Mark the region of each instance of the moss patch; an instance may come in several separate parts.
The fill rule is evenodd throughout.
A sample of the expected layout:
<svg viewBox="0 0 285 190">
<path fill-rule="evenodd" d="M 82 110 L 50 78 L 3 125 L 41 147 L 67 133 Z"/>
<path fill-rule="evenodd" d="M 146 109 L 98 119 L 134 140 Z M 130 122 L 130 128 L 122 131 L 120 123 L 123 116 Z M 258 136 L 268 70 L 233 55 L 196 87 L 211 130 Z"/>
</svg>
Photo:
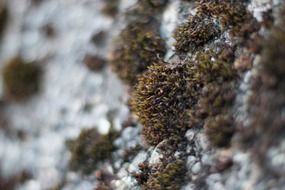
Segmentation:
<svg viewBox="0 0 285 190">
<path fill-rule="evenodd" d="M 10 61 L 4 68 L 3 71 L 4 87 L 5 95 L 6 95 L 8 99 L 19 101 L 24 100 L 39 92 L 40 88 L 41 79 L 42 71 L 40 67 L 35 63 L 25 63 L 20 57 L 16 57 Z"/>
<path fill-rule="evenodd" d="M 97 164 L 101 161 L 111 158 L 111 153 L 117 148 L 113 144 L 114 139 L 119 135 L 115 132 L 111 132 L 106 135 L 100 135 L 96 129 L 89 129 L 87 130 L 83 130 L 80 134 L 78 138 L 68 143 L 72 156 L 70 161 L 70 165 L 71 169 L 75 170 L 79 170 L 86 174 L 89 174 L 97 168 Z"/>
<path fill-rule="evenodd" d="M 186 168 L 183 160 L 176 160 L 171 162 L 157 165 L 151 168 L 148 166 L 144 164 L 140 164 L 141 173 L 134 174 L 134 175 L 138 181 L 142 189 L 147 190 L 179 190 L 182 186 L 184 181 L 186 170 Z"/>
<path fill-rule="evenodd" d="M 121 33 L 118 38 L 118 43 L 117 41 L 116 47 L 112 53 L 111 63 L 114 69 L 118 74 L 120 78 L 129 84 L 135 84 L 137 76 L 146 70 L 148 66 L 156 62 L 161 59 L 164 55 L 166 51 L 165 45 L 163 41 L 158 34 L 145 26 L 144 24 L 135 22 L 136 23 L 130 23 Z"/>
<path fill-rule="evenodd" d="M 177 65 L 162 63 L 158 63 L 153 65 L 139 78 L 130 102 L 133 112 L 138 116 L 139 120 L 143 125 L 143 135 L 148 143 L 154 145 L 167 138 L 174 136 L 181 136 L 189 128 L 201 122 L 205 117 L 217 115 L 222 112 L 223 108 L 227 103 L 227 101 L 232 101 L 233 97 L 225 93 L 228 89 L 220 85 L 232 81 L 236 76 L 230 65 L 213 57 L 212 53 L 198 53 L 193 59 Z M 215 101 L 215 104 L 207 104 L 211 101 Z M 213 89 L 216 94 L 211 94 Z"/>
<path fill-rule="evenodd" d="M 119 0 L 105 0 L 104 2 L 104 6 L 102 10 L 102 11 L 105 15 L 113 17 L 114 16 L 117 14 L 119 6 Z"/>
</svg>

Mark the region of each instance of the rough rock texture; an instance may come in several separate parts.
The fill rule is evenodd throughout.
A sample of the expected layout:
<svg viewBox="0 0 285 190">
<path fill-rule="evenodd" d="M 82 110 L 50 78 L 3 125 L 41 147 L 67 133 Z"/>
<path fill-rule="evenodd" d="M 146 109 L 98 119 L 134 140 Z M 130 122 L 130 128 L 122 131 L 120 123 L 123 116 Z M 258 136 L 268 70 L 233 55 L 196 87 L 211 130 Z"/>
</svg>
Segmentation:
<svg viewBox="0 0 285 190">
<path fill-rule="evenodd" d="M 147 0 L 141 1 L 131 0 L 49 0 L 0 0 L 0 96 L 0 189 L 35 190 L 39 189 L 88 190 L 177 190 L 252 190 L 285 189 L 285 147 L 284 132 L 285 118 L 284 114 L 285 98 L 285 3 L 281 0 Z M 7 88 L 10 84 L 7 78 L 7 69 L 16 56 L 22 67 L 35 62 L 42 72 L 29 75 L 30 81 L 14 77 L 26 69 L 21 68 L 15 73 L 9 70 L 9 76 L 13 76 L 13 97 L 19 97 L 21 93 L 28 92 L 29 99 L 25 98 L 19 102 L 7 100 Z M 38 80 L 36 93 L 29 88 Z"/>
</svg>

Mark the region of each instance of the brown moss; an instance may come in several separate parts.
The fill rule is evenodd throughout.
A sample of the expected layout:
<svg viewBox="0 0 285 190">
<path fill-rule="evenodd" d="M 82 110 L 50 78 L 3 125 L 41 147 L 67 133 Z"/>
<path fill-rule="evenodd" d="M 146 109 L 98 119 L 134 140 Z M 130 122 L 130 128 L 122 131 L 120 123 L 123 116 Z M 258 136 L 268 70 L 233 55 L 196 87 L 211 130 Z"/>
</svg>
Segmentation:
<svg viewBox="0 0 285 190">
<path fill-rule="evenodd" d="M 7 190 L 13 190 L 17 188 L 20 184 L 22 184 L 29 179 L 33 178 L 32 177 L 31 174 L 26 171 L 23 171 L 13 176 L 8 177 L 8 178 L 0 176 L 0 189 Z"/>
<path fill-rule="evenodd" d="M 164 55 L 166 51 L 165 45 L 163 41 L 157 33 L 153 31 L 148 28 L 143 24 L 139 23 L 130 23 L 121 33 L 118 37 L 118 41 L 114 50 L 112 53 L 111 63 L 114 69 L 118 74 L 120 78 L 129 84 L 135 84 L 137 76 L 146 70 L 148 66 L 156 62 L 161 59 Z"/>
<path fill-rule="evenodd" d="M 233 135 L 234 131 L 233 123 L 235 123 L 229 114 L 222 113 L 224 114 L 220 114 L 214 117 L 207 118 L 207 119 L 204 126 L 206 135 L 207 135 L 208 139 L 212 144 L 213 145 L 220 147 L 223 147 L 228 146 Z"/>
<path fill-rule="evenodd" d="M 186 111 L 190 106 L 191 94 L 187 88 L 187 80 L 188 74 L 186 65 L 172 66 L 167 65 L 164 63 L 159 63 L 151 66 L 149 68 L 138 80 L 138 82 L 132 95 L 131 104 L 132 109 L 139 118 L 139 120 L 143 125 L 143 135 L 147 142 L 151 144 L 156 144 L 171 135 L 178 135 L 181 133 L 179 129 L 184 131 L 187 124 L 186 116 Z"/>
<path fill-rule="evenodd" d="M 168 4 L 169 0 L 145 0 L 143 1 L 138 1 L 131 10 L 127 13 L 128 17 L 128 19 L 132 20 L 143 21 L 150 21 L 160 16 L 167 4 Z"/>
<path fill-rule="evenodd" d="M 223 84 L 223 82 L 230 81 L 236 77 L 230 65 L 222 61 L 212 59 L 212 55 L 209 53 L 201 53 L 188 63 L 174 65 L 163 63 L 154 64 L 141 76 L 139 78 L 130 102 L 133 112 L 138 116 L 139 120 L 143 125 L 143 132 L 144 137 L 149 144 L 155 145 L 164 139 L 176 136 L 183 136 L 183 134 L 187 128 L 193 126 L 193 121 L 204 115 L 209 115 L 217 109 L 221 110 L 223 108 L 217 108 L 220 106 L 222 107 L 225 103 L 224 96 L 218 93 L 221 89 L 216 86 Z M 215 85 L 212 89 L 216 87 L 217 93 L 213 97 L 207 96 L 203 89 L 206 85 L 209 90 L 210 88 L 210 84 Z M 210 107 L 206 104 L 200 103 L 209 101 L 213 99 L 216 101 L 215 107 Z"/>
<path fill-rule="evenodd" d="M 183 160 L 176 160 L 168 163 L 162 163 L 151 168 L 147 166 L 144 168 L 141 167 L 141 173 L 137 174 L 135 174 L 135 176 L 141 186 L 141 189 L 146 190 L 177 190 L 181 188 L 183 184 L 185 176 L 186 168 Z M 144 169 L 148 168 L 147 170 Z"/>
<path fill-rule="evenodd" d="M 91 42 L 95 45 L 101 46 L 105 43 L 107 34 L 106 33 L 105 31 L 101 31 L 96 33 L 91 37 Z"/>
<path fill-rule="evenodd" d="M 176 30 L 174 34 L 174 37 L 176 41 L 175 45 L 176 51 L 182 52 L 186 52 L 190 50 L 194 50 L 198 47 L 203 45 L 212 39 L 219 34 L 219 30 L 212 20 L 208 19 L 205 19 L 199 16 L 191 16 L 188 21 L 179 26 Z"/>
<path fill-rule="evenodd" d="M 222 1 L 218 0 L 210 1 L 206 0 L 202 0 L 197 3 L 197 12 L 194 16 L 190 16 L 188 20 L 177 28 L 174 34 L 174 38 L 176 39 L 175 47 L 178 52 L 186 52 L 195 50 L 199 47 L 201 47 L 207 43 L 212 39 L 219 36 L 223 32 L 228 31 L 234 37 L 240 37 L 242 41 L 250 36 L 248 35 L 257 30 L 259 26 L 253 16 L 247 11 L 246 7 L 246 3 L 242 1 L 234 1 L 226 0 Z"/>
<path fill-rule="evenodd" d="M 39 92 L 40 88 L 42 70 L 41 69 L 36 63 L 25 63 L 20 57 L 16 57 L 13 59 L 4 67 L 3 72 L 4 88 L 5 94 L 7 97 L 9 99 L 18 101 L 25 100 L 33 95 L 34 95 Z"/>
<path fill-rule="evenodd" d="M 119 6 L 119 0 L 105 0 L 104 3 L 105 3 L 103 8 L 102 11 L 105 15 L 113 17 L 117 14 Z"/>
<path fill-rule="evenodd" d="M 117 148 L 113 145 L 113 141 L 117 136 L 117 132 L 111 132 L 106 135 L 100 135 L 96 129 L 88 129 L 82 131 L 77 139 L 73 140 L 74 141 L 69 142 L 69 146 L 72 156 L 70 161 L 70 165 L 71 169 L 75 170 L 79 170 L 86 174 L 89 174 L 96 169 L 98 163 L 107 159 L 111 159 L 111 153 Z"/>
<path fill-rule="evenodd" d="M 90 70 L 96 72 L 103 71 L 101 70 L 105 67 L 106 63 L 106 59 L 105 61 L 104 59 L 100 57 L 95 55 L 87 54 L 84 59 L 83 61 L 86 67 Z"/>
<path fill-rule="evenodd" d="M 285 55 L 285 34 L 284 30 L 285 26 L 285 19 L 281 15 L 285 13 L 285 8 L 284 5 L 279 17 L 280 21 L 274 26 L 272 26 L 269 36 L 267 36 L 262 45 L 261 60 L 257 69 L 257 75 L 254 76 L 251 81 L 251 93 L 249 100 L 249 112 L 248 116 L 251 122 L 243 128 L 240 129 L 243 140 L 243 144 L 247 147 L 253 147 L 258 153 L 255 155 L 258 160 L 262 160 L 263 158 L 264 150 L 267 150 L 267 147 L 271 146 L 278 141 L 278 139 L 282 138 L 285 133 L 284 126 L 285 120 L 282 114 L 285 104 L 285 96 L 284 98 L 285 89 L 284 85 L 285 79 L 285 61 L 284 63 Z M 263 162 L 264 166 L 268 165 L 263 159 Z"/>
<path fill-rule="evenodd" d="M 1 37 L 7 23 L 8 17 L 8 10 L 4 2 L 2 1 L 0 1 L 0 40 L 1 38 Z"/>
</svg>

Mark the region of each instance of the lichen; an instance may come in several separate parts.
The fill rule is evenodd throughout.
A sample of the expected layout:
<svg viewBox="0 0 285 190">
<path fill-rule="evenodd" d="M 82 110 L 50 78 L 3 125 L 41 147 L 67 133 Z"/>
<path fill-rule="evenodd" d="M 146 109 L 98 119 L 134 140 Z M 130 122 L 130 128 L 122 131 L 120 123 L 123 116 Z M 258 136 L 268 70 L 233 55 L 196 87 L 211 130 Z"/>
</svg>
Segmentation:
<svg viewBox="0 0 285 190">
<path fill-rule="evenodd" d="M 19 57 L 15 57 L 7 64 L 5 66 L 3 70 L 3 74 L 4 86 L 5 96 L 10 100 L 20 101 L 25 100 L 33 95 L 34 95 L 39 92 L 40 88 L 41 80 L 42 70 L 38 64 L 34 63 L 26 63 Z"/>
<path fill-rule="evenodd" d="M 127 26 L 120 34 L 117 41 L 116 46 L 112 53 L 111 59 L 111 63 L 114 69 L 118 74 L 119 77 L 128 84 L 135 84 L 137 76 L 146 70 L 148 66 L 154 63 L 163 58 L 166 51 L 165 44 L 156 31 L 154 31 L 148 28 L 143 24 L 138 22 L 134 22 L 127 25 Z"/>
</svg>

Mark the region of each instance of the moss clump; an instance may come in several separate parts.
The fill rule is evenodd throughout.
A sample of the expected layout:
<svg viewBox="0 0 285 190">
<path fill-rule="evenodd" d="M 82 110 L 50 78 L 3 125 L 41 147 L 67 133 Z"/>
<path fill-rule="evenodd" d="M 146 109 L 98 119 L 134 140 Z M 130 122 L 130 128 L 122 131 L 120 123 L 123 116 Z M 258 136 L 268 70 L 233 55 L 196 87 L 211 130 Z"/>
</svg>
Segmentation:
<svg viewBox="0 0 285 190">
<path fill-rule="evenodd" d="M 186 169 L 185 164 L 183 160 L 176 160 L 169 163 L 163 163 L 159 165 L 155 166 L 151 168 L 147 166 L 146 165 L 147 170 L 140 170 L 143 172 L 139 174 L 135 174 L 136 179 L 139 180 L 139 184 L 140 184 L 142 189 L 145 190 L 178 190 L 182 187 L 184 180 Z M 140 179 L 145 179 L 143 180 Z"/>
<path fill-rule="evenodd" d="M 78 138 L 70 142 L 69 143 L 69 147 L 72 154 L 71 160 L 70 161 L 70 165 L 71 169 L 75 170 L 79 170 L 86 174 L 90 174 L 94 169 L 96 169 L 98 162 L 106 160 L 111 158 L 111 154 L 116 148 L 113 144 L 114 139 L 118 136 L 116 132 L 110 132 L 109 134 L 105 135 L 100 135 L 97 131 L 96 129 L 86 129 L 88 130 L 83 130 L 80 134 Z"/>
<path fill-rule="evenodd" d="M 96 72 L 102 71 L 102 70 L 105 66 L 106 65 L 106 61 L 102 58 L 100 57 L 95 55 L 87 54 L 84 59 L 83 61 L 86 67 L 90 70 Z"/>
<path fill-rule="evenodd" d="M 246 37 L 243 35 L 247 35 L 251 33 L 258 28 L 257 22 L 249 11 L 247 10 L 246 6 L 246 1 L 239 1 L 223 0 L 225 1 L 216 0 L 212 1 L 202 0 L 199 4 L 197 10 L 198 8 L 198 14 L 202 15 L 206 15 L 210 17 L 215 18 L 220 25 L 220 26 L 223 31 L 228 29 L 233 36 L 235 36 Z"/>
<path fill-rule="evenodd" d="M 5 7 L 5 3 L 2 2 L 4 1 L 0 1 L 0 39 L 1 37 L 7 22 L 8 16 L 8 10 L 6 6 Z"/>
<path fill-rule="evenodd" d="M 149 29 L 143 24 L 134 22 L 136 23 L 130 23 L 121 33 L 118 38 L 119 39 L 114 50 L 112 54 L 111 63 L 114 69 L 118 74 L 120 78 L 129 84 L 135 84 L 137 76 L 146 70 L 148 66 L 156 62 L 163 57 L 166 51 L 165 45 L 163 41 L 157 33 Z"/>
<path fill-rule="evenodd" d="M 112 17 L 116 15 L 118 11 L 119 1 L 120 0 L 105 0 L 104 2 L 105 4 L 102 10 L 102 11 L 105 15 L 110 16 Z"/>
<path fill-rule="evenodd" d="M 222 1 L 218 0 L 210 1 L 202 0 L 198 2 L 197 8 L 197 12 L 194 16 L 190 16 L 188 20 L 177 28 L 174 34 L 176 41 L 175 47 L 178 52 L 184 52 L 193 51 L 200 47 L 204 45 L 212 39 L 218 36 L 223 32 L 228 31 L 232 36 L 245 38 L 259 27 L 256 20 L 254 18 L 247 10 L 244 2 L 227 0 Z"/>
<path fill-rule="evenodd" d="M 219 147 L 223 147 L 228 146 L 232 137 L 234 132 L 233 123 L 234 123 L 233 120 L 230 115 L 226 114 L 220 114 L 216 116 L 208 118 L 207 119 L 204 126 L 205 130 L 205 132 L 210 142 L 214 145 Z"/>
<path fill-rule="evenodd" d="M 8 178 L 0 175 L 0 189 L 3 190 L 14 190 L 16 189 L 27 181 L 29 180 L 33 177 L 30 172 L 24 171 L 22 171 L 17 174 L 9 177 Z"/>
<path fill-rule="evenodd" d="M 127 14 L 131 20 L 133 19 L 143 21 L 148 21 L 160 16 L 160 13 L 162 13 L 164 8 L 165 8 L 169 1 L 170 0 L 145 0 L 143 1 L 138 1 L 134 6 Z"/>
<path fill-rule="evenodd" d="M 251 122 L 243 125 L 247 125 L 240 129 L 243 140 L 243 144 L 254 149 L 257 154 L 253 156 L 262 161 L 263 167 L 268 165 L 268 160 L 261 160 L 266 158 L 264 156 L 266 149 L 264 147 L 276 146 L 275 143 L 279 143 L 284 137 L 285 132 L 284 127 L 284 117 L 283 112 L 285 104 L 285 88 L 284 84 L 285 80 L 285 30 L 284 32 L 285 24 L 285 5 L 281 10 L 278 22 L 272 27 L 269 35 L 263 40 L 261 56 L 261 60 L 257 68 L 257 75 L 254 76 L 251 81 L 251 94 L 249 100 L 249 112 L 248 116 Z"/>
<path fill-rule="evenodd" d="M 232 108 L 235 98 L 236 93 L 235 90 L 236 86 L 235 85 L 238 78 L 235 72 L 230 65 L 223 61 L 219 59 L 215 58 L 215 62 L 224 65 L 224 69 L 220 70 L 220 73 L 215 76 L 217 76 L 216 80 L 212 80 L 204 83 L 203 87 L 196 105 L 190 110 L 192 125 L 202 125 L 208 138 L 212 145 L 220 147 L 227 146 L 230 141 L 234 131 L 234 123 L 232 117 Z M 199 53 L 196 59 L 200 62 L 211 62 L 209 54 L 203 54 Z"/>
<path fill-rule="evenodd" d="M 175 47 L 177 51 L 182 52 L 186 52 L 190 50 L 193 50 L 200 46 L 204 45 L 207 42 L 212 39 L 220 33 L 219 29 L 213 21 L 209 19 L 205 19 L 199 16 L 191 16 L 187 22 L 179 26 L 176 30 L 174 34 L 174 39 L 175 37 L 176 41 Z"/>
<path fill-rule="evenodd" d="M 130 103 L 133 111 L 138 116 L 139 120 L 143 125 L 143 135 L 148 143 L 154 145 L 167 138 L 175 136 L 181 136 L 187 128 L 193 126 L 191 123 L 198 117 L 196 111 L 201 111 L 196 108 L 198 100 L 202 97 L 202 89 L 207 85 L 219 81 L 221 85 L 223 82 L 232 80 L 235 76 L 235 75 L 230 65 L 222 61 L 214 60 L 210 53 L 201 53 L 192 60 L 187 63 L 174 65 L 163 63 L 154 64 L 138 79 L 138 83 L 135 87 Z M 209 113 L 209 108 L 204 107 Z"/>
<path fill-rule="evenodd" d="M 189 75 L 186 65 L 173 66 L 167 65 L 164 63 L 158 63 L 149 67 L 149 69 L 138 79 L 138 83 L 135 87 L 130 103 L 133 111 L 139 118 L 139 120 L 144 126 L 142 132 L 147 142 L 154 145 L 157 144 L 164 139 L 169 137 L 171 135 L 178 135 L 182 132 L 178 129 L 184 131 L 187 124 L 187 115 L 186 110 L 191 106 L 191 94 L 187 86 L 187 82 Z M 195 93 L 194 89 L 192 92 Z"/>
<path fill-rule="evenodd" d="M 25 63 L 20 57 L 16 57 L 13 59 L 4 67 L 3 72 L 4 87 L 5 95 L 6 95 L 8 99 L 15 100 L 17 101 L 24 100 L 37 93 L 40 89 L 41 77 L 42 71 L 40 67 L 35 63 Z"/>
</svg>

